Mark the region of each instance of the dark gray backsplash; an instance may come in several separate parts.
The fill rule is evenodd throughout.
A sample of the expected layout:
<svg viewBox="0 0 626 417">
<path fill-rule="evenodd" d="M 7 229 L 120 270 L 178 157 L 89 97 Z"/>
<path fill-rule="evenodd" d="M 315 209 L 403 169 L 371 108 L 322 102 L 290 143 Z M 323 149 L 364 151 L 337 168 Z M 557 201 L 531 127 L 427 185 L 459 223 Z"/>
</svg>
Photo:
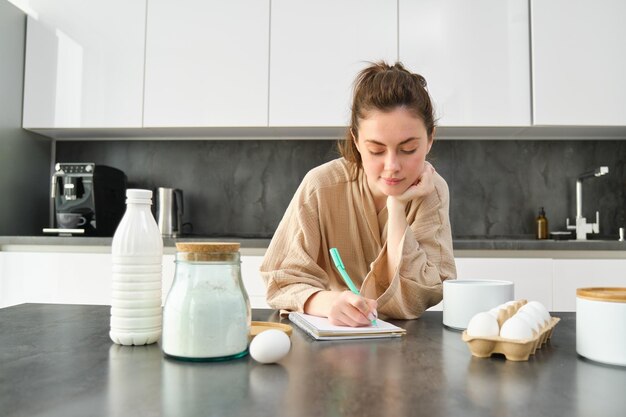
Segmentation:
<svg viewBox="0 0 626 417">
<path fill-rule="evenodd" d="M 435 144 L 431 152 L 431 161 L 448 182 L 451 196 L 451 219 L 454 236 L 498 236 L 534 234 L 536 217 L 540 207 L 545 207 L 550 231 L 565 230 L 566 217 L 570 217 L 570 223 L 575 223 L 576 209 L 576 179 L 581 174 L 601 166 L 609 166 L 609 174 L 599 178 L 586 179 L 583 183 L 583 215 L 590 222 L 595 222 L 595 211 L 600 211 L 600 234 L 606 236 L 617 236 L 619 228 L 625 226 L 626 188 L 626 173 L 624 169 L 626 158 L 626 141 L 508 141 L 442 141 Z"/>
<path fill-rule="evenodd" d="M 624 211 L 626 204 L 626 141 L 544 141 L 504 140 L 466 141 L 443 140 L 435 142 L 429 158 L 439 173 L 448 181 L 451 197 L 450 215 L 454 237 L 483 236 L 487 237 L 534 235 L 534 220 L 540 207 L 545 207 L 551 231 L 564 230 L 566 216 L 574 221 L 576 207 L 575 184 L 578 175 L 602 165 L 609 166 L 609 175 L 583 182 L 583 215 L 590 221 L 595 221 L 595 211 L 600 210 L 601 231 L 603 235 L 617 235 L 619 227 L 626 226 Z M 271 237 L 298 185 L 308 170 L 337 156 L 334 142 L 325 140 L 315 141 L 85 141 L 57 142 L 57 162 L 93 162 L 117 167 L 127 173 L 130 187 L 154 189 L 161 186 L 183 189 L 186 203 L 184 221 L 192 223 L 194 234 L 218 236 Z"/>
</svg>

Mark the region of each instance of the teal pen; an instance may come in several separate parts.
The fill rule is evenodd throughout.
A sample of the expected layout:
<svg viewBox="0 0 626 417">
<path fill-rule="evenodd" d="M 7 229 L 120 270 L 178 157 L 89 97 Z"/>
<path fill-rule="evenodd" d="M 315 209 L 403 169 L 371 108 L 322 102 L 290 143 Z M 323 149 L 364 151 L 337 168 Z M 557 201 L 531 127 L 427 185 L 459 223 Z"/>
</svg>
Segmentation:
<svg viewBox="0 0 626 417">
<path fill-rule="evenodd" d="M 353 282 L 349 276 L 342 261 L 338 251 L 336 248 L 330 248 L 330 254 L 332 259 L 336 267 L 344 281 L 353 293 L 359 296 L 361 295 L 358 289 Z M 372 320 L 372 325 L 377 325 L 376 318 Z"/>
</svg>

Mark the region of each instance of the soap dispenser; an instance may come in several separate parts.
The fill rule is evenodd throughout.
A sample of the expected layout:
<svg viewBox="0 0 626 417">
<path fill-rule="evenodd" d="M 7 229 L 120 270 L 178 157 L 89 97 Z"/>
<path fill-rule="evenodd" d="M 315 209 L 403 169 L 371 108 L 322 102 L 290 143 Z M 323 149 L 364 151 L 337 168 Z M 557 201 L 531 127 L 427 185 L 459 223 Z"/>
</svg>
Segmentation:
<svg viewBox="0 0 626 417">
<path fill-rule="evenodd" d="M 545 212 L 542 206 L 536 219 L 536 239 L 548 239 L 548 222 L 546 217 Z"/>
</svg>

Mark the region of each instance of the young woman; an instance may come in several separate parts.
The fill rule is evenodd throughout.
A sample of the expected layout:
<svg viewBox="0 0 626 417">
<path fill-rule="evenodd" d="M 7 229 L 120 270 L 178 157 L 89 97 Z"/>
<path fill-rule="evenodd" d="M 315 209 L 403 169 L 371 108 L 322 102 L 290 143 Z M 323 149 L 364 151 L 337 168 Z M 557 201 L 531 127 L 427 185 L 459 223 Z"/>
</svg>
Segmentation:
<svg viewBox="0 0 626 417">
<path fill-rule="evenodd" d="M 268 304 L 277 309 L 302 312 L 328 318 L 334 325 L 365 326 L 379 313 L 386 317 L 400 319 L 417 318 L 428 308 L 442 300 L 442 282 L 456 276 L 449 218 L 449 194 L 446 182 L 425 159 L 433 143 L 435 131 L 433 108 L 423 76 L 409 72 L 399 62 L 392 66 L 381 62 L 372 65 L 360 72 L 355 82 L 351 121 L 346 137 L 338 144 L 342 157 L 317 167 L 309 172 L 296 192 L 271 242 L 261 267 L 261 273 L 266 283 Z M 333 264 L 329 251 L 333 246 L 338 249 L 348 274 L 360 289 L 361 297 L 350 292 Z"/>
</svg>

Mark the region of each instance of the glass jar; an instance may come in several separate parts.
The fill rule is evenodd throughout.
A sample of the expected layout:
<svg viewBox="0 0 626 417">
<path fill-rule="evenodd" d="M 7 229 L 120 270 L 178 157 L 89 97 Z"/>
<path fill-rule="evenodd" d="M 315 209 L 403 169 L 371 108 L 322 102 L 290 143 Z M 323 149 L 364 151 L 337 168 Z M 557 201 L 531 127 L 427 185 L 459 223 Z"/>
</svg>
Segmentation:
<svg viewBox="0 0 626 417">
<path fill-rule="evenodd" d="M 175 277 L 164 306 L 163 322 L 162 348 L 165 355 L 174 358 L 195 361 L 212 361 L 238 358 L 246 355 L 248 351 L 248 339 L 251 316 L 248 296 L 242 282 L 240 267 L 239 243 L 216 243 L 178 242 L 177 246 Z"/>
</svg>

